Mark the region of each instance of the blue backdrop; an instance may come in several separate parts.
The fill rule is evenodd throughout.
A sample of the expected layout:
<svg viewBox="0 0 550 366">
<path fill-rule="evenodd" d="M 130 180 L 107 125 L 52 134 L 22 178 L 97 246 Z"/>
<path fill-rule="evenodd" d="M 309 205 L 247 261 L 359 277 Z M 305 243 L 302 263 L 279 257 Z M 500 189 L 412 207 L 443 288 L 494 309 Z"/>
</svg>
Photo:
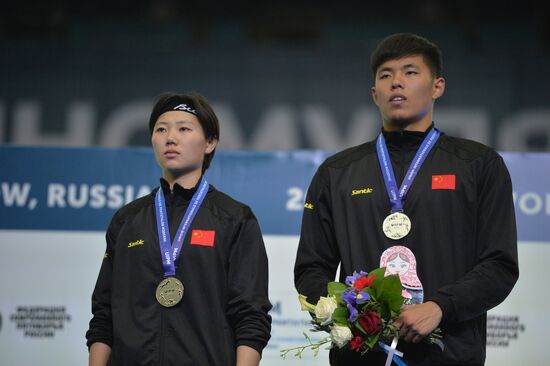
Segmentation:
<svg viewBox="0 0 550 366">
<path fill-rule="evenodd" d="M 111 217 L 116 209 L 157 186 L 160 173 L 150 149 L 62 148 L 35 148 L 0 146 L 1 171 L 0 182 L 0 229 L 51 230 L 105 230 Z M 317 167 L 331 153 L 319 151 L 268 152 L 264 153 L 243 151 L 231 152 L 219 151 L 207 173 L 209 182 L 235 198 L 249 204 L 258 217 L 264 234 L 299 234 L 302 207 L 308 185 Z M 513 181 L 519 240 L 543 241 L 550 238 L 550 188 L 548 184 L 550 168 L 550 153 L 503 153 Z"/>
</svg>

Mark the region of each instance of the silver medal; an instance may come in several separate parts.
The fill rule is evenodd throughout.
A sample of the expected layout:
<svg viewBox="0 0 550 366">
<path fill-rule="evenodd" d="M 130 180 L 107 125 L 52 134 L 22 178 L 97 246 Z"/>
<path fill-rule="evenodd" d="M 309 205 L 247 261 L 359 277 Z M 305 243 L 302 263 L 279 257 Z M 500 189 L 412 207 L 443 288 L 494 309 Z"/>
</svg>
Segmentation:
<svg viewBox="0 0 550 366">
<path fill-rule="evenodd" d="M 157 287 L 156 292 L 156 299 L 162 306 L 167 307 L 172 307 L 179 303 L 183 296 L 184 291 L 184 287 L 181 281 L 174 277 L 167 277 L 161 281 Z"/>
</svg>

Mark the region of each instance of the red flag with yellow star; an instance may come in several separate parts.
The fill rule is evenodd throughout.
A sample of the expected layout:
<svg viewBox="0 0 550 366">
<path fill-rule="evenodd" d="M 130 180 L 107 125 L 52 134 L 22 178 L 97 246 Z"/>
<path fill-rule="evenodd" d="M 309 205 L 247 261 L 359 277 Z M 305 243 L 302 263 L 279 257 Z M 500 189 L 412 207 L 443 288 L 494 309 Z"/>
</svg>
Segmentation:
<svg viewBox="0 0 550 366">
<path fill-rule="evenodd" d="M 190 244 L 196 245 L 209 246 L 214 247 L 215 231 L 213 230 L 192 230 L 190 242 Z"/>
<path fill-rule="evenodd" d="M 456 175 L 452 174 L 448 175 L 433 175 L 432 178 L 432 190 L 456 190 Z"/>
</svg>

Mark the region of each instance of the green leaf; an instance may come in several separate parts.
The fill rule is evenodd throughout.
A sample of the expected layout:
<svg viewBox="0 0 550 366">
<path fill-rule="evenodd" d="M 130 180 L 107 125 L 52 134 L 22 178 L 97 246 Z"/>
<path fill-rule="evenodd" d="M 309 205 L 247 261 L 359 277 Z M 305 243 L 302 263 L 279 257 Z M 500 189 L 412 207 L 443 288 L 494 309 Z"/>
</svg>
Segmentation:
<svg viewBox="0 0 550 366">
<path fill-rule="evenodd" d="M 303 311 L 307 311 L 311 313 L 314 313 L 315 311 L 315 305 L 312 304 L 306 301 L 307 297 L 301 294 L 299 294 L 299 301 L 301 305 L 301 310 Z"/>
<path fill-rule="evenodd" d="M 327 286 L 327 289 L 329 296 L 333 296 L 338 300 L 340 300 L 340 296 L 342 295 L 343 291 L 347 289 L 347 287 L 345 284 L 338 282 L 329 282 Z"/>
<path fill-rule="evenodd" d="M 365 343 L 369 348 L 373 348 L 374 344 L 375 345 L 379 338 L 380 333 L 378 333 L 374 335 L 366 339 L 365 338 Z"/>
<path fill-rule="evenodd" d="M 374 289 L 375 293 L 375 297 L 379 297 L 379 289 L 381 285 L 384 278 L 386 268 L 384 267 L 383 267 L 375 269 L 368 274 L 370 276 L 374 275 L 376 277 L 375 278 L 372 284 L 372 288 Z"/>
<path fill-rule="evenodd" d="M 388 315 L 392 312 L 400 312 L 401 307 L 403 304 L 402 289 L 402 285 L 398 275 L 390 275 L 383 278 L 382 282 L 378 291 L 378 296 L 377 300 L 381 303 L 385 313 L 384 317 Z"/>
<path fill-rule="evenodd" d="M 365 287 L 363 290 L 363 291 L 368 293 L 370 296 L 376 298 L 377 296 L 376 290 L 372 288 Z"/>
<path fill-rule="evenodd" d="M 349 324 L 349 312 L 346 308 L 342 307 L 337 307 L 334 311 L 332 315 L 332 319 L 334 323 L 339 324 L 337 325 L 348 326 Z"/>
<path fill-rule="evenodd" d="M 391 313 L 390 312 L 389 306 L 386 302 L 382 302 L 380 303 L 379 314 L 382 319 L 387 319 L 389 318 Z"/>
</svg>

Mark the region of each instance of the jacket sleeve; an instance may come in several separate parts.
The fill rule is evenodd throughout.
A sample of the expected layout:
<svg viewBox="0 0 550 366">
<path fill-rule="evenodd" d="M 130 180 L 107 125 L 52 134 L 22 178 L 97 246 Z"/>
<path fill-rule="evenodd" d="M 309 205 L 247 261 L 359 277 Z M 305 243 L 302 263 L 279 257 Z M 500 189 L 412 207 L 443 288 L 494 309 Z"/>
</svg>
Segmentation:
<svg viewBox="0 0 550 366">
<path fill-rule="evenodd" d="M 271 304 L 268 297 L 268 260 L 260 228 L 255 217 L 247 206 L 236 233 L 229 258 L 227 316 L 235 334 L 236 340 L 236 346 L 245 345 L 254 349 L 261 354 L 270 339 L 271 317 L 268 313 L 271 308 Z"/>
<path fill-rule="evenodd" d="M 311 182 L 307 195 L 303 213 L 301 233 L 294 270 L 294 278 L 297 291 L 302 295 L 306 296 L 309 302 L 315 304 L 321 296 L 327 296 L 327 283 L 334 280 L 340 260 L 340 256 L 337 247 L 334 231 L 330 192 L 326 168 L 322 165 L 318 170 Z"/>
<path fill-rule="evenodd" d="M 430 300 L 435 302 L 441 307 L 443 314 L 442 322 L 461 322 L 480 316 L 503 301 L 511 291 L 519 275 L 517 252 L 517 238 L 515 216 L 512 193 L 512 183 L 507 169 L 502 158 L 492 150 L 491 155 L 481 171 L 478 186 L 478 204 L 476 244 L 476 258 L 477 262 L 471 271 L 454 283 L 440 288 Z"/>
<path fill-rule="evenodd" d="M 111 312 L 111 296 L 112 270 L 114 250 L 114 245 L 116 238 L 115 219 L 114 217 L 106 233 L 106 249 L 96 284 L 92 296 L 92 318 L 89 324 L 89 329 L 86 334 L 88 349 L 94 342 L 100 342 L 112 347 L 113 339 L 113 332 Z"/>
</svg>

